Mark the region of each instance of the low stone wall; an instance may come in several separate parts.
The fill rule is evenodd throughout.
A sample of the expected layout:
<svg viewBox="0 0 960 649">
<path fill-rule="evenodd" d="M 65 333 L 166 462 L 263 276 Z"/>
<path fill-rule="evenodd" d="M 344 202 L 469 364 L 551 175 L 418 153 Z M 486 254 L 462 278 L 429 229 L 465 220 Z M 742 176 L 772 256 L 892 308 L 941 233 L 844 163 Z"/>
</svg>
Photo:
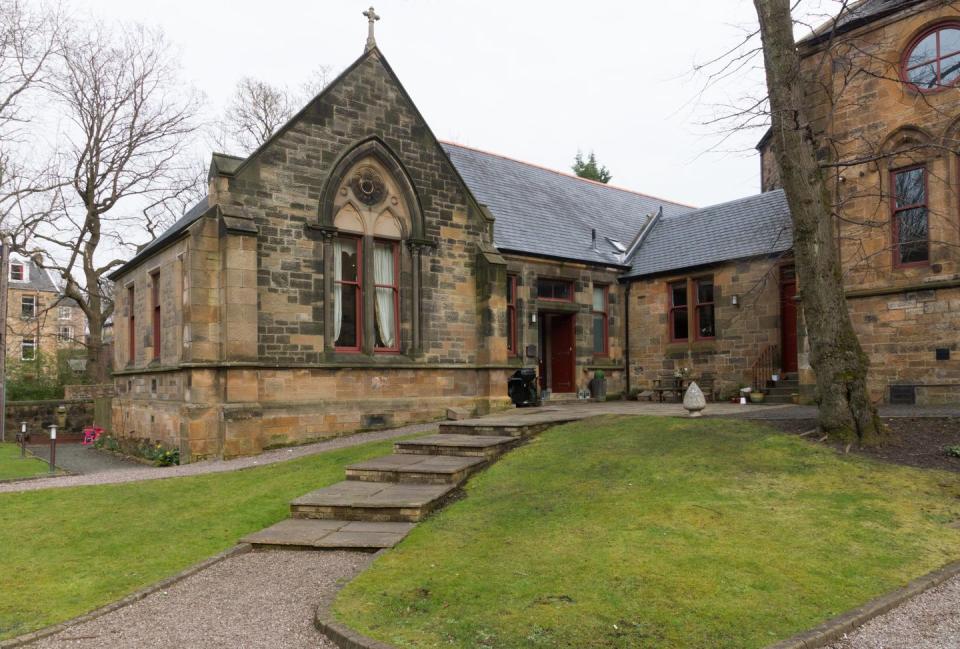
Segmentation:
<svg viewBox="0 0 960 649">
<path fill-rule="evenodd" d="M 112 398 L 115 394 L 115 388 L 113 383 L 108 384 L 76 385 L 68 385 L 64 387 L 64 399 L 69 401 L 76 400 L 92 400 L 100 398 Z"/>
<path fill-rule="evenodd" d="M 21 422 L 27 421 L 27 430 L 31 437 L 32 443 L 48 439 L 49 425 L 57 422 L 59 429 L 58 441 L 70 441 L 80 438 L 83 428 L 92 425 L 94 421 L 94 402 L 90 400 L 42 400 L 33 401 L 7 402 L 5 410 L 6 432 L 8 441 L 13 441 L 21 428 Z M 62 405 L 64 410 L 59 410 Z"/>
<path fill-rule="evenodd" d="M 507 376 L 511 373 L 508 369 L 355 367 L 347 368 L 186 370 L 118 379 L 118 396 L 112 400 L 114 438 L 148 440 L 170 448 L 179 448 L 182 463 L 216 457 L 221 458 L 258 454 L 267 448 L 313 442 L 367 430 L 385 429 L 445 418 L 448 408 L 461 408 L 473 415 L 509 407 L 506 391 Z"/>
</svg>

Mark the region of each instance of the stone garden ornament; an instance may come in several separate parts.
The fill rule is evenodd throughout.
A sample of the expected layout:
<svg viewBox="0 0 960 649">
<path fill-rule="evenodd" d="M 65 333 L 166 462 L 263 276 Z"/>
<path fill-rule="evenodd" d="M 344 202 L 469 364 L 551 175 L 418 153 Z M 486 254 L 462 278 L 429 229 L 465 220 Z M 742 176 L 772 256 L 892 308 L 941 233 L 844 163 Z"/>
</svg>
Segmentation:
<svg viewBox="0 0 960 649">
<path fill-rule="evenodd" d="M 683 406 L 689 413 L 689 417 L 699 417 L 703 414 L 700 412 L 706 408 L 706 401 L 704 395 L 696 382 L 691 382 L 683 398 Z"/>
</svg>

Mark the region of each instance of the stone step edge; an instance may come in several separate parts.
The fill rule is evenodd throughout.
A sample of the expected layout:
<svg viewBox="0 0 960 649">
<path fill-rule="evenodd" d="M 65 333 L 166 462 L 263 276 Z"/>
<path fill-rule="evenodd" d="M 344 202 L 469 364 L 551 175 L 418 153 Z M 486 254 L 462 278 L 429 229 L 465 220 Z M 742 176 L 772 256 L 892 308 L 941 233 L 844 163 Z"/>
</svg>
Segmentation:
<svg viewBox="0 0 960 649">
<path fill-rule="evenodd" d="M 484 461 L 463 468 L 453 472 L 445 472 L 421 470 L 411 470 L 393 469 L 389 470 L 373 469 L 346 469 L 346 480 L 361 482 L 387 482 L 405 485 L 449 485 L 458 486 L 474 474 L 482 470 L 490 464 L 490 460 L 480 457 L 475 457 Z M 471 457 L 469 456 L 448 456 L 452 457 Z M 415 455 L 410 452 L 402 455 Z"/>
</svg>

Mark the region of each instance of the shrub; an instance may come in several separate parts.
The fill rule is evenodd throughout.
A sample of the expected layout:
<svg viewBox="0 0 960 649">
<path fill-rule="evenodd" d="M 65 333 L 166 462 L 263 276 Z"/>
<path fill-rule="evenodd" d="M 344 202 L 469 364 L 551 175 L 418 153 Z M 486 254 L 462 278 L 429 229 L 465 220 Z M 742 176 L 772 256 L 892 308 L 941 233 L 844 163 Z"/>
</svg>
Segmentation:
<svg viewBox="0 0 960 649">
<path fill-rule="evenodd" d="M 94 444 L 95 448 L 101 449 L 113 452 L 118 452 L 148 460 L 157 466 L 168 466 L 179 465 L 180 461 L 179 448 L 166 448 L 160 443 L 144 440 L 118 439 L 110 435 L 102 435 Z"/>
<path fill-rule="evenodd" d="M 948 446 L 944 448 L 944 453 L 949 457 L 953 457 L 960 458 L 960 445 L 951 445 L 953 446 Z"/>
</svg>

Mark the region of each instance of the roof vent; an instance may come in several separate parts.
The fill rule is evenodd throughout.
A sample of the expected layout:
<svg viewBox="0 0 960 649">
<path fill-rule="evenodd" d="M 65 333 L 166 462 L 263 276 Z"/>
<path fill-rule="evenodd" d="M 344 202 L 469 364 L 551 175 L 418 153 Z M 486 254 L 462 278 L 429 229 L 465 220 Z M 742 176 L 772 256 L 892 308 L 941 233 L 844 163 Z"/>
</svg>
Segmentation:
<svg viewBox="0 0 960 649">
<path fill-rule="evenodd" d="M 627 247 L 621 242 L 616 240 L 609 237 L 605 237 L 609 244 L 620 253 L 624 253 L 627 251 Z"/>
<path fill-rule="evenodd" d="M 592 243 L 591 243 L 593 251 L 597 251 L 597 232 L 595 228 L 594 227 L 591 231 L 591 232 Z"/>
</svg>

